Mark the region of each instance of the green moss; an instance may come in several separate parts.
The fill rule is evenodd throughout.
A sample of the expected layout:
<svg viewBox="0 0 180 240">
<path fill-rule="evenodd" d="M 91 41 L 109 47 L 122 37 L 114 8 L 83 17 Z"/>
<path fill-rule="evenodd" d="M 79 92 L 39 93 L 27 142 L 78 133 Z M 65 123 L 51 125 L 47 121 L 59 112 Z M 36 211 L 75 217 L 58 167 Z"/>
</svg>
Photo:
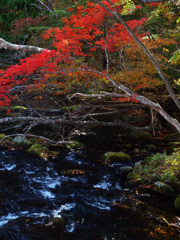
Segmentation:
<svg viewBox="0 0 180 240">
<path fill-rule="evenodd" d="M 179 173 L 180 165 L 180 148 L 178 151 L 178 148 L 175 152 L 170 155 L 166 155 L 166 153 L 164 153 L 160 154 L 160 153 L 152 155 L 151 157 L 147 157 L 144 159 L 144 163 L 140 167 L 136 169 L 136 172 L 141 175 L 145 179 L 150 182 L 154 182 L 155 180 L 159 180 L 162 182 L 168 183 L 174 185 L 180 178 L 180 171 Z M 153 176 L 155 175 L 158 174 L 158 179 L 154 178 Z"/>
<path fill-rule="evenodd" d="M 172 148 L 170 149 L 180 147 L 180 142 L 173 142 L 175 141 L 168 143 L 167 147 L 168 145 L 168 148 Z"/>
<path fill-rule="evenodd" d="M 84 144 L 78 141 L 74 140 L 70 141 L 73 143 L 69 144 L 66 144 L 66 147 L 69 149 L 82 149 L 86 146 Z"/>
<path fill-rule="evenodd" d="M 141 174 L 140 176 L 139 174 L 135 172 L 131 172 L 127 175 L 127 179 L 128 181 L 137 180 L 142 180 Z"/>
<path fill-rule="evenodd" d="M 46 147 L 49 147 L 50 143 L 50 142 L 42 138 L 31 138 L 30 140 L 32 144 L 38 144 L 42 145 Z"/>
<path fill-rule="evenodd" d="M 132 160 L 130 156 L 127 154 L 123 152 L 108 152 L 106 153 L 101 157 L 104 162 L 106 163 L 117 162 L 128 162 Z"/>
<path fill-rule="evenodd" d="M 6 135 L 2 134 L 0 134 L 0 140 L 6 137 Z"/>
<path fill-rule="evenodd" d="M 27 151 L 27 152 L 40 158 L 46 159 L 48 158 L 50 153 L 49 149 L 44 146 L 43 146 L 39 144 L 33 144 Z"/>
<path fill-rule="evenodd" d="M 71 112 L 76 110 L 78 110 L 76 109 L 80 107 L 77 105 L 74 105 L 70 106 L 69 107 L 67 106 L 61 108 L 66 112 Z"/>
<path fill-rule="evenodd" d="M 26 110 L 28 108 L 21 106 L 15 106 L 10 109 L 18 110 L 21 109 Z"/>
</svg>

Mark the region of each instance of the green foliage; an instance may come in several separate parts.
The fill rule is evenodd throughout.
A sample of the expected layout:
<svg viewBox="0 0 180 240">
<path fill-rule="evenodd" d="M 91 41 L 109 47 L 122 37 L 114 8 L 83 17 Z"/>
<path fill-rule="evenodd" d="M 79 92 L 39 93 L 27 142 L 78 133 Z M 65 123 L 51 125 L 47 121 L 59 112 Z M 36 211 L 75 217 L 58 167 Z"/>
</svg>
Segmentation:
<svg viewBox="0 0 180 240">
<path fill-rule="evenodd" d="M 146 6 L 146 13 L 148 17 L 148 19 L 146 23 L 146 25 L 151 32 L 152 33 L 158 33 L 160 34 L 170 35 L 170 31 L 171 31 L 176 28 L 176 22 L 179 16 L 179 9 L 177 5 L 175 4 L 164 3 L 160 3 L 157 8 L 154 9 L 149 6 Z"/>
<path fill-rule="evenodd" d="M 180 149 L 176 149 L 171 155 L 166 155 L 166 153 L 160 153 L 153 155 L 150 157 L 145 158 L 144 163 L 144 164 L 140 166 L 137 170 L 137 174 L 138 173 L 146 179 L 153 180 L 153 175 L 156 174 L 159 176 L 160 181 L 165 181 L 171 183 L 171 184 L 177 181 L 178 181 L 179 177 L 180 159 Z"/>
<path fill-rule="evenodd" d="M 173 61 L 176 65 L 177 63 L 177 62 L 180 58 L 180 49 L 178 49 L 178 50 L 174 52 L 172 57 L 170 58 L 168 62 L 172 62 Z"/>
<path fill-rule="evenodd" d="M 1 34 L 8 34 L 11 29 L 12 25 L 12 22 L 17 19 L 28 17 L 34 17 L 38 14 L 39 10 L 39 9 L 33 6 L 31 0 L 1 0 L 0 3 L 0 30 Z"/>
</svg>

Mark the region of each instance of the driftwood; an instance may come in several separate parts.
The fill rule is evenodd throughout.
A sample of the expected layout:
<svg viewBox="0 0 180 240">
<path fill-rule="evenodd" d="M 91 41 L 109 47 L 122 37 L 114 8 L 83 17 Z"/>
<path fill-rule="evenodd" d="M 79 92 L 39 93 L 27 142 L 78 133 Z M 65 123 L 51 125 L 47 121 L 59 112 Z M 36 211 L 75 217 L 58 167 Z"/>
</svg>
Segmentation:
<svg viewBox="0 0 180 240">
<path fill-rule="evenodd" d="M 114 122 L 110 122 L 92 121 L 88 121 L 74 120 L 58 119 L 51 119 L 40 117 L 42 118 L 36 117 L 6 117 L 8 118 L 4 118 L 0 119 L 0 124 L 7 123 L 16 123 L 20 122 L 27 123 L 32 123 L 32 121 L 35 125 L 44 124 L 42 125 L 53 126 L 58 126 L 63 125 L 61 126 L 68 125 L 73 125 L 77 127 L 84 126 L 89 126 L 96 127 L 94 126 L 113 127 L 121 127 L 124 129 L 128 129 L 134 131 L 149 131 L 151 130 L 151 126 L 139 127 L 132 126 L 132 125 L 126 122 L 124 122 L 120 120 Z"/>
</svg>

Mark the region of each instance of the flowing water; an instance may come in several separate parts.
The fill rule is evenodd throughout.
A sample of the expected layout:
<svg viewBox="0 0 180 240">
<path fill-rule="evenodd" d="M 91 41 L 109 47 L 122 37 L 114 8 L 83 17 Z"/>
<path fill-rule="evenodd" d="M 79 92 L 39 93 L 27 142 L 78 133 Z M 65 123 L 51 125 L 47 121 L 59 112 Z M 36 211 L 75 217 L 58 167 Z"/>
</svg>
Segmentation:
<svg viewBox="0 0 180 240">
<path fill-rule="evenodd" d="M 134 198 L 135 194 L 124 185 L 124 180 L 119 177 L 118 170 L 121 166 L 118 162 L 111 166 L 105 166 L 99 160 L 100 153 L 86 150 L 78 152 L 77 151 L 65 152 L 55 161 L 49 162 L 38 159 L 20 151 L 1 150 L 0 154 L 0 240 L 66 240 L 70 239 L 83 240 L 126 240 L 165 239 L 161 237 L 166 235 L 168 239 L 174 240 L 179 239 L 179 226 L 180 220 L 179 216 L 170 209 L 162 217 L 163 207 L 160 211 L 159 216 L 153 215 L 148 208 L 145 208 L 147 200 L 152 199 L 149 193 L 144 194 L 145 198 Z M 61 172 L 68 169 L 79 169 L 86 172 L 82 175 L 65 175 Z M 170 227 L 162 220 L 163 217 L 175 225 Z M 154 238 L 153 231 L 159 228 L 162 232 Z M 143 203 L 142 205 L 137 205 L 137 201 Z M 123 203 L 119 207 L 117 203 Z"/>
</svg>

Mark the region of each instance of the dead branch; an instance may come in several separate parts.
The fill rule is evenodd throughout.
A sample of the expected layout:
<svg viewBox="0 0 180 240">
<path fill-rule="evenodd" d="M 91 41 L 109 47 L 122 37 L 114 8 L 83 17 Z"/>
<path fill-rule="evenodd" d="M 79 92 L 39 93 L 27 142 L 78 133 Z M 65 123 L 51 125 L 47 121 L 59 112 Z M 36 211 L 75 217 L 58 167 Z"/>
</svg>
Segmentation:
<svg viewBox="0 0 180 240">
<path fill-rule="evenodd" d="M 44 51 L 50 51 L 50 50 L 34 46 L 26 45 L 13 44 L 8 42 L 1 38 L 0 39 L 0 51 L 1 49 L 12 50 L 17 51 L 21 51 L 25 53 L 30 52 L 40 53 Z"/>
<path fill-rule="evenodd" d="M 56 145 L 62 145 L 71 144 L 74 142 L 70 141 L 55 141 L 45 137 L 37 135 L 31 134 L 11 134 L 13 135 L 8 135 L 3 138 L 12 137 L 18 136 L 29 137 L 42 139 Z"/>
<path fill-rule="evenodd" d="M 4 118 L 0 119 L 0 124 L 5 123 L 26 122 L 32 122 L 36 123 L 50 126 L 57 125 L 74 125 L 78 127 L 79 126 L 93 126 L 113 127 L 121 127 L 124 129 L 128 129 L 132 131 L 149 131 L 151 130 L 151 126 L 139 127 L 132 126 L 131 124 L 123 122 L 124 121 L 119 120 L 116 122 L 109 122 L 91 121 L 83 121 L 79 120 L 77 121 L 73 120 L 59 119 L 52 120 L 54 119 L 41 118 L 35 117 L 7 117 L 9 118 Z"/>
</svg>

